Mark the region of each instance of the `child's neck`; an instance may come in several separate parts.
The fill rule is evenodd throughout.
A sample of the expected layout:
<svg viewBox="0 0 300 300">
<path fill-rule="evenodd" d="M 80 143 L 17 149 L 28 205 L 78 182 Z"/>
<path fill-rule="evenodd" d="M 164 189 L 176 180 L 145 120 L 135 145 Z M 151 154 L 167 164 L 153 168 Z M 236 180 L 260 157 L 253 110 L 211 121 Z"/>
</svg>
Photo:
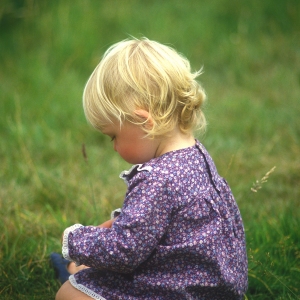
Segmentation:
<svg viewBox="0 0 300 300">
<path fill-rule="evenodd" d="M 169 137 L 163 138 L 160 139 L 155 155 L 155 157 L 157 157 L 171 151 L 182 149 L 195 145 L 195 139 L 192 133 L 184 134 L 179 129 L 175 129 L 173 134 Z"/>
</svg>

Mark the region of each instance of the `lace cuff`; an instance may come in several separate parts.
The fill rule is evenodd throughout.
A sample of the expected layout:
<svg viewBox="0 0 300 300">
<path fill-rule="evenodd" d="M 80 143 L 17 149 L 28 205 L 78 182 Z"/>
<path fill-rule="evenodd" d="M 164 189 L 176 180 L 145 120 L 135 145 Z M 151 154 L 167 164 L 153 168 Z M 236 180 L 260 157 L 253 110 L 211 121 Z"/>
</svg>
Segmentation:
<svg viewBox="0 0 300 300">
<path fill-rule="evenodd" d="M 68 237 L 69 233 L 81 227 L 83 227 L 84 226 L 80 224 L 76 224 L 71 226 L 66 229 L 65 230 L 63 235 L 62 250 L 62 254 L 64 258 L 70 261 L 72 261 L 74 260 L 70 258 L 69 254 L 68 241 Z"/>
<path fill-rule="evenodd" d="M 111 219 L 113 219 L 120 215 L 121 211 L 121 208 L 117 208 L 119 209 L 115 209 L 115 210 L 111 212 Z"/>
</svg>

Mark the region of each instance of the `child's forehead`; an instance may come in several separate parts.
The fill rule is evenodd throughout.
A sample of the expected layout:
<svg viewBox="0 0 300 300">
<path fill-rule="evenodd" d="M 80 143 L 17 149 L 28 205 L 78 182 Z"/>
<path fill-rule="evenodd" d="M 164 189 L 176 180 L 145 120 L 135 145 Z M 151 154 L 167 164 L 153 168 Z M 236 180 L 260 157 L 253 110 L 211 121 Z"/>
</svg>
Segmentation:
<svg viewBox="0 0 300 300">
<path fill-rule="evenodd" d="M 112 129 L 114 129 L 113 123 L 107 123 L 105 124 L 101 124 L 99 127 L 99 131 L 100 129 L 101 133 L 106 134 L 112 131 Z"/>
<path fill-rule="evenodd" d="M 101 133 L 105 134 L 109 134 L 117 130 L 120 130 L 122 124 L 118 121 L 110 121 L 112 122 L 108 122 L 99 126 L 99 131 L 100 129 Z"/>
<path fill-rule="evenodd" d="M 108 134 L 112 132 L 115 128 L 116 127 L 112 125 L 114 124 L 110 124 L 106 125 L 103 125 L 99 128 L 101 132 L 101 133 L 106 134 Z"/>
</svg>

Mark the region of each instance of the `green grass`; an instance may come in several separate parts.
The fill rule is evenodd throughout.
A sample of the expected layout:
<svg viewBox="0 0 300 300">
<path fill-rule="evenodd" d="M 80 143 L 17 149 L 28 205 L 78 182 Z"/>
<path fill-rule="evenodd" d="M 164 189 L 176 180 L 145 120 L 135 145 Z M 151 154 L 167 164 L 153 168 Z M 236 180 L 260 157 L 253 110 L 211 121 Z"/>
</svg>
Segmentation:
<svg viewBox="0 0 300 300">
<path fill-rule="evenodd" d="M 48 256 L 53 251 L 60 251 L 60 237 L 64 228 L 75 223 L 98 224 L 107 219 L 112 209 L 120 206 L 126 187 L 118 178 L 119 172 L 128 167 L 111 149 L 109 141 L 88 126 L 83 115 L 81 100 L 82 90 L 89 75 L 108 46 L 131 35 L 138 37 L 145 36 L 173 46 L 189 58 L 195 70 L 204 65 L 205 72 L 200 79 L 209 95 L 205 110 L 209 123 L 207 132 L 201 139 L 212 155 L 221 174 L 229 181 L 240 208 L 246 229 L 249 260 L 249 288 L 246 299 L 300 299 L 300 212 L 299 208 L 300 190 L 300 102 L 300 4 L 298 0 L 232 1 L 227 0 L 179 1 L 107 1 L 11 1 L 5 0 L 0 9 L 0 151 L 0 299 L 53 299 L 59 286 L 48 263 Z M 259 182 L 275 165 L 276 167 L 264 183 Z M 82 155 L 82 143 L 87 148 L 88 162 Z M 256 193 L 250 190 L 258 179 L 260 187 Z"/>
</svg>

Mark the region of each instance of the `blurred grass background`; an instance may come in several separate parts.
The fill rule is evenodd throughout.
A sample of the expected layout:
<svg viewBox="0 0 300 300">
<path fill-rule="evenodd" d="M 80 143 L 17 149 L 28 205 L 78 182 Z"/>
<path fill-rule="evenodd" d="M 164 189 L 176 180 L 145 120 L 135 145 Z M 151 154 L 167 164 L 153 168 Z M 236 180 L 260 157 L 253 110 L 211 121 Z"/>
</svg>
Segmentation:
<svg viewBox="0 0 300 300">
<path fill-rule="evenodd" d="M 199 78 L 209 96 L 205 109 L 209 124 L 206 134 L 200 138 L 213 157 L 221 175 L 229 181 L 241 211 L 245 225 L 249 258 L 249 289 L 245 299 L 299 299 L 300 265 L 300 213 L 299 209 L 300 187 L 300 2 L 296 0 L 239 0 L 141 1 L 135 0 L 65 1 L 2 0 L 0 6 L 0 199 L 0 299 L 53 299 L 58 286 L 48 262 L 48 255 L 53 251 L 60 252 L 60 237 L 64 228 L 75 223 L 98 224 L 107 219 L 111 210 L 121 205 L 125 187 L 117 175 L 127 166 L 112 150 L 108 140 L 90 128 L 83 115 L 81 100 L 83 85 L 109 45 L 131 36 L 140 37 L 144 36 L 172 46 L 189 58 L 194 70 L 204 66 L 205 73 Z M 82 144 L 86 147 L 88 161 L 82 155 Z M 268 176 L 266 183 L 261 179 L 276 166 Z"/>
</svg>

